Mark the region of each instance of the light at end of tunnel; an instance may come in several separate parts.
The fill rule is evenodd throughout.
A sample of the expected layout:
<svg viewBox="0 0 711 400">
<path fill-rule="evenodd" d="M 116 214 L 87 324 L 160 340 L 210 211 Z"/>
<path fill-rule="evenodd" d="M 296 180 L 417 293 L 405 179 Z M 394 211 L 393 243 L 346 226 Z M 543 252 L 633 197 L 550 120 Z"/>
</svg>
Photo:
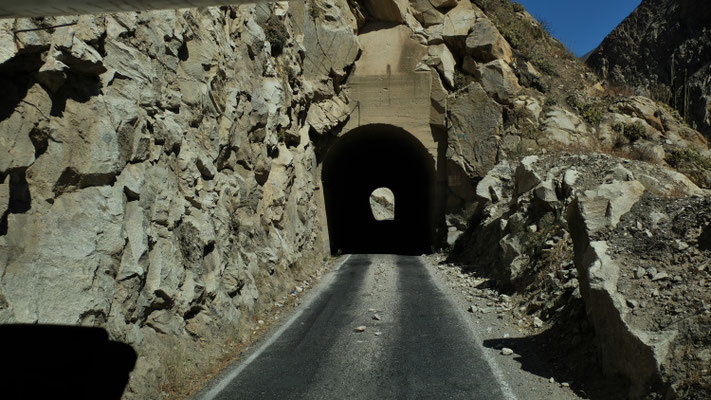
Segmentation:
<svg viewBox="0 0 711 400">
<path fill-rule="evenodd" d="M 395 219 L 395 200 L 394 193 L 388 188 L 382 187 L 373 191 L 370 196 L 370 204 L 372 213 L 376 221 L 391 221 Z"/>
</svg>

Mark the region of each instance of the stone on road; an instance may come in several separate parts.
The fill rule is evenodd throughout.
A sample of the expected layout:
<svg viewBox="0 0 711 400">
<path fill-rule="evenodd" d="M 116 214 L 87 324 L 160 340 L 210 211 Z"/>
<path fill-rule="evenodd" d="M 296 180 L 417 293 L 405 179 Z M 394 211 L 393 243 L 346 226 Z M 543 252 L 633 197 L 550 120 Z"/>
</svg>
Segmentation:
<svg viewBox="0 0 711 400">
<path fill-rule="evenodd" d="M 469 326 L 444 293 L 440 291 L 422 262 L 416 257 L 380 255 L 354 255 L 337 270 L 331 283 L 322 289 L 300 314 L 270 344 L 249 358 L 251 362 L 240 366 L 236 377 L 228 382 L 215 379 L 196 397 L 200 399 L 418 399 L 504 399 L 504 395 Z M 371 332 L 376 334 L 355 334 L 353 330 Z M 375 309 L 379 310 L 379 320 L 372 317 Z"/>
</svg>

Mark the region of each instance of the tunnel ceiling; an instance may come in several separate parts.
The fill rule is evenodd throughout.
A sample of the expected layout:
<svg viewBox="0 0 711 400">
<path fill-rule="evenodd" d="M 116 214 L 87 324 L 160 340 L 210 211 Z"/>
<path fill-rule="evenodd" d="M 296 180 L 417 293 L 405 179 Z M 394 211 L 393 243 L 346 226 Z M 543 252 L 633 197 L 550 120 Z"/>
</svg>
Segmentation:
<svg viewBox="0 0 711 400">
<path fill-rule="evenodd" d="M 332 252 L 365 253 L 421 254 L 431 251 L 432 214 L 434 194 L 434 161 L 421 143 L 412 135 L 401 129 L 386 125 L 367 125 L 351 131 L 336 141 L 328 152 L 324 161 L 322 175 L 331 248 Z M 395 219 L 388 221 L 376 221 L 370 208 L 370 194 L 379 187 L 389 188 L 395 195 Z"/>
</svg>

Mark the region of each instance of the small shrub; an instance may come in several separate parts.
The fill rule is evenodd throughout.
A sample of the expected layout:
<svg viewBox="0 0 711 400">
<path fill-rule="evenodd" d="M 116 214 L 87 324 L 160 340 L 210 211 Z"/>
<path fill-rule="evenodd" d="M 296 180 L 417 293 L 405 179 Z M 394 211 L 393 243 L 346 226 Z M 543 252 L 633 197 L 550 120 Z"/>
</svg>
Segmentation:
<svg viewBox="0 0 711 400">
<path fill-rule="evenodd" d="M 624 130 L 624 124 L 620 123 L 616 123 L 611 126 L 613 132 L 620 134 L 622 134 Z"/>
<path fill-rule="evenodd" d="M 517 12 L 521 12 L 525 11 L 525 10 L 524 6 L 517 2 L 513 2 L 512 7 L 513 5 L 513 11 L 519 13 Z"/>
<path fill-rule="evenodd" d="M 490 0 L 472 0 L 473 3 L 482 10 L 485 11 L 488 7 Z"/>
<path fill-rule="evenodd" d="M 555 98 L 551 97 L 547 97 L 544 102 L 544 106 L 549 107 L 557 106 L 558 102 Z"/>
<path fill-rule="evenodd" d="M 680 167 L 686 164 L 692 165 L 700 169 L 707 170 L 711 170 L 711 159 L 702 155 L 696 150 L 692 148 L 676 148 L 666 152 L 665 160 L 671 167 L 676 168 Z"/>
<path fill-rule="evenodd" d="M 633 123 L 624 125 L 623 134 L 631 143 L 633 143 L 642 138 L 646 138 L 646 130 L 644 126 L 641 122 L 638 121 Z"/>
<path fill-rule="evenodd" d="M 511 46 L 515 49 L 520 48 L 524 42 L 520 33 L 514 28 L 505 27 L 501 27 L 499 30 L 501 34 Z"/>
<path fill-rule="evenodd" d="M 263 28 L 265 33 L 266 39 L 270 44 L 272 56 L 276 57 L 281 55 L 288 39 L 288 32 L 284 23 L 275 16 L 271 16 L 266 22 Z"/>
<path fill-rule="evenodd" d="M 588 104 L 583 107 L 583 112 L 582 116 L 585 121 L 589 124 L 593 126 L 597 126 L 601 122 L 603 115 L 602 108 L 596 105 Z"/>
<path fill-rule="evenodd" d="M 551 63 L 544 55 L 539 53 L 535 48 L 530 56 L 529 60 L 533 65 L 546 74 L 553 76 L 558 76 L 554 69 L 553 65 Z"/>
<path fill-rule="evenodd" d="M 454 87 L 455 91 L 457 91 L 463 88 L 469 84 L 469 79 L 463 72 L 458 69 L 455 69 L 454 74 Z"/>
</svg>

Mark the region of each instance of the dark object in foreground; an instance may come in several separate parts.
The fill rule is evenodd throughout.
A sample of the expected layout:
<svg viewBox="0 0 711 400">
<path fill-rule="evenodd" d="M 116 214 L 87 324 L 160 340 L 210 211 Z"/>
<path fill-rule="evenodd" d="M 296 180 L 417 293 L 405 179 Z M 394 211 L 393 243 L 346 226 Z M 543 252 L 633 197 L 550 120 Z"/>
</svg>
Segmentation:
<svg viewBox="0 0 711 400">
<path fill-rule="evenodd" d="M 0 397 L 7 399 L 41 399 L 60 398 L 83 399 L 120 399 L 128 382 L 129 373 L 133 370 L 137 356 L 135 351 L 127 344 L 110 341 L 105 329 L 70 326 L 32 325 L 0 325 L 0 377 Z"/>
</svg>

